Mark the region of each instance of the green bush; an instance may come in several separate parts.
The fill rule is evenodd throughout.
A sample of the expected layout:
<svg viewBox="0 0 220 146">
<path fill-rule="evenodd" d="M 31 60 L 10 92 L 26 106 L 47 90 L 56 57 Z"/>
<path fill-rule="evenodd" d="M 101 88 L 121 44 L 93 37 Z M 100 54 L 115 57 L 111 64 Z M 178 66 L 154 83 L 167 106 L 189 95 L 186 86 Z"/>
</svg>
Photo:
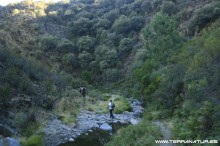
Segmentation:
<svg viewBox="0 0 220 146">
<path fill-rule="evenodd" d="M 41 37 L 40 40 L 40 44 L 41 48 L 45 51 L 56 51 L 56 50 L 58 43 L 58 38 L 55 37 L 50 35 L 45 35 Z"/>
<path fill-rule="evenodd" d="M 27 139 L 22 139 L 21 142 L 22 146 L 43 146 L 43 137 L 44 136 L 35 134 L 31 136 Z"/>
<path fill-rule="evenodd" d="M 114 113 L 119 114 L 124 113 L 122 112 L 127 111 L 131 112 L 132 111 L 132 107 L 130 105 L 127 101 L 127 100 L 121 97 L 119 98 L 114 99 L 115 107 L 116 105 L 114 112 Z"/>
<path fill-rule="evenodd" d="M 57 45 L 56 50 L 60 53 L 77 53 L 78 51 L 78 50 L 72 42 L 66 39 L 64 39 L 58 44 Z"/>
<path fill-rule="evenodd" d="M 214 1 L 205 5 L 200 9 L 199 9 L 196 11 L 195 12 L 193 19 L 192 18 L 189 25 L 191 29 L 195 31 L 195 27 L 198 26 L 200 30 L 210 23 L 211 22 L 215 21 L 218 17 L 219 19 L 220 13 L 220 2 L 218 1 Z"/>
<path fill-rule="evenodd" d="M 81 78 L 89 83 L 93 83 L 92 82 L 93 73 L 88 71 L 83 71 L 85 72 L 82 72 L 80 76 Z"/>
<path fill-rule="evenodd" d="M 10 95 L 12 89 L 8 83 L 7 83 L 3 85 L 0 85 L 0 100 L 2 101 L 6 101 L 8 96 Z"/>
<path fill-rule="evenodd" d="M 164 1 L 161 7 L 161 10 L 162 12 L 171 16 L 171 15 L 175 15 L 176 11 L 177 13 L 177 8 L 175 4 L 171 1 Z"/>
<path fill-rule="evenodd" d="M 144 121 L 140 124 L 135 126 L 129 126 L 125 128 L 121 128 L 109 143 L 106 144 L 106 146 L 113 146 L 117 145 L 124 146 L 155 146 L 159 145 L 155 143 L 155 140 L 160 139 L 161 139 L 160 131 L 158 127 L 155 125 L 154 125 L 149 121 Z"/>
</svg>

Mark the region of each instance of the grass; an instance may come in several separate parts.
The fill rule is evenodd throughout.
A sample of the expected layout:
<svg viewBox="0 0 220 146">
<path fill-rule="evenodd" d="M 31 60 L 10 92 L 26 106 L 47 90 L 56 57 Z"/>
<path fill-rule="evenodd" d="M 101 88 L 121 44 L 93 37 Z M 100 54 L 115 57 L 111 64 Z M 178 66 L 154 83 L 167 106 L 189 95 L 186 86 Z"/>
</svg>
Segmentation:
<svg viewBox="0 0 220 146">
<path fill-rule="evenodd" d="M 152 124 L 152 122 L 146 120 L 144 121 L 138 125 L 134 126 L 131 125 L 125 128 L 120 129 L 117 133 L 118 134 L 114 135 L 112 141 L 111 141 L 105 145 L 108 146 L 113 146 L 117 145 L 124 146 L 148 146 L 148 145 L 152 146 L 156 146 L 155 140 L 160 139 L 161 139 L 161 135 L 160 130 L 156 125 Z"/>
<path fill-rule="evenodd" d="M 109 100 L 113 100 L 113 103 L 114 101 L 116 108 L 115 106 L 115 110 L 114 113 L 119 114 L 124 112 L 125 111 L 131 111 L 132 109 L 128 102 L 127 101 L 124 97 L 119 95 L 115 95 L 107 94 L 106 93 L 104 94 L 100 97 L 97 98 L 87 97 L 86 102 L 87 102 L 86 107 L 87 110 L 92 111 L 96 111 L 98 113 L 108 113 L 108 106 Z M 92 104 L 91 102 L 92 100 Z M 98 99 L 99 98 L 101 99 Z"/>
<path fill-rule="evenodd" d="M 27 138 L 25 138 L 23 137 L 20 141 L 22 145 L 23 146 L 43 146 L 43 135 L 39 135 L 35 134 Z"/>
<path fill-rule="evenodd" d="M 76 115 L 74 114 L 69 113 L 71 112 L 66 112 L 62 113 L 59 117 L 59 118 L 64 124 L 68 124 L 75 125 L 76 121 L 76 117 L 75 119 Z"/>
</svg>

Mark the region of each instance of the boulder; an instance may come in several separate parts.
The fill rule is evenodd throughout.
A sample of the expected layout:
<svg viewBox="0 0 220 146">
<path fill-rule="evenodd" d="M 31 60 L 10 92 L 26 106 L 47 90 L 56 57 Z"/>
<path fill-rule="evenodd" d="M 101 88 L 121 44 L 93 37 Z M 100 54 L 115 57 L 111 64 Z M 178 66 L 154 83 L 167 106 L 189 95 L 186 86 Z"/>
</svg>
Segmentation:
<svg viewBox="0 0 220 146">
<path fill-rule="evenodd" d="M 73 138 L 69 138 L 69 141 L 72 142 L 75 140 Z"/>
<path fill-rule="evenodd" d="M 105 123 L 103 123 L 99 128 L 103 130 L 110 131 L 112 130 L 112 128 L 109 124 Z"/>
<path fill-rule="evenodd" d="M 4 146 L 2 141 L 0 141 L 0 146 Z"/>
<path fill-rule="evenodd" d="M 12 138 L 8 137 L 4 139 L 7 141 L 7 145 L 10 146 L 21 146 L 21 144 L 16 140 Z"/>
<path fill-rule="evenodd" d="M 133 118 L 132 119 L 131 117 L 130 122 L 132 125 L 136 125 L 140 122 L 139 121 Z"/>
</svg>

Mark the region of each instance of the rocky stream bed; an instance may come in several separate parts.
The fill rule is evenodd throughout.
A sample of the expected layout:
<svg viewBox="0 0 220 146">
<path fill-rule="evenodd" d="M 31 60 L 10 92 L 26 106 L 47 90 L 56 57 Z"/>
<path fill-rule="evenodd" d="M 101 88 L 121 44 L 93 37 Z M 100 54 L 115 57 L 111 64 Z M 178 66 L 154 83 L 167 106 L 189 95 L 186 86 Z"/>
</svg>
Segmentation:
<svg viewBox="0 0 220 146">
<path fill-rule="evenodd" d="M 74 141 L 76 138 L 85 133 L 90 132 L 94 129 L 99 128 L 97 129 L 108 130 L 112 130 L 112 128 L 109 124 L 115 123 L 126 124 L 131 124 L 135 125 L 139 123 L 141 119 L 142 118 L 140 118 L 143 112 L 143 109 L 141 105 L 141 102 L 136 99 L 130 98 L 128 101 L 133 109 L 132 112 L 130 112 L 126 111 L 121 114 L 114 114 L 115 118 L 113 119 L 109 118 L 109 114 L 98 114 L 94 112 L 84 110 L 78 114 L 76 126 L 72 127 L 68 125 L 64 125 L 58 118 L 54 118 L 48 121 L 47 124 L 44 129 L 45 136 L 44 137 L 44 142 L 46 146 L 57 146 L 63 143 L 65 143 L 69 141 Z"/>
</svg>

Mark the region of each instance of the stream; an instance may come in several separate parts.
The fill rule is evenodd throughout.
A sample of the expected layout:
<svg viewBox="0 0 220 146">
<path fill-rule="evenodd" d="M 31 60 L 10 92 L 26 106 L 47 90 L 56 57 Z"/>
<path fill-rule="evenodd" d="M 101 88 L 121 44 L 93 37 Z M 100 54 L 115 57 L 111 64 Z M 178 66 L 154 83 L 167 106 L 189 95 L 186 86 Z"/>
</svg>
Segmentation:
<svg viewBox="0 0 220 146">
<path fill-rule="evenodd" d="M 115 133 L 118 129 L 129 124 L 135 125 L 139 123 L 141 120 L 141 116 L 143 112 L 143 107 L 141 106 L 141 102 L 136 99 L 130 98 L 131 99 L 127 99 L 132 108 L 132 112 L 124 111 L 123 113 L 119 114 L 114 114 L 115 118 L 113 119 L 109 119 L 109 114 L 98 114 L 95 112 L 93 112 L 85 110 L 80 112 L 77 117 L 76 122 L 76 126 L 72 127 L 70 125 L 66 125 L 61 122 L 58 118 L 53 118 L 49 120 L 48 121 L 44 129 L 44 141 L 45 145 L 50 146 L 86 146 L 102 146 L 110 139 L 111 135 Z M 107 125 L 107 129 L 106 131 L 100 130 L 103 125 L 106 128 L 104 125 Z M 109 131 L 108 131 L 109 126 L 111 130 Z"/>
<path fill-rule="evenodd" d="M 129 124 L 111 123 L 113 124 L 109 124 L 112 128 L 112 130 L 110 131 L 102 130 L 98 128 L 91 130 L 87 133 L 84 133 L 73 141 L 71 143 L 70 141 L 59 145 L 60 146 L 104 146 L 110 140 L 111 136 L 115 133 L 121 128 L 126 126 Z"/>
</svg>

